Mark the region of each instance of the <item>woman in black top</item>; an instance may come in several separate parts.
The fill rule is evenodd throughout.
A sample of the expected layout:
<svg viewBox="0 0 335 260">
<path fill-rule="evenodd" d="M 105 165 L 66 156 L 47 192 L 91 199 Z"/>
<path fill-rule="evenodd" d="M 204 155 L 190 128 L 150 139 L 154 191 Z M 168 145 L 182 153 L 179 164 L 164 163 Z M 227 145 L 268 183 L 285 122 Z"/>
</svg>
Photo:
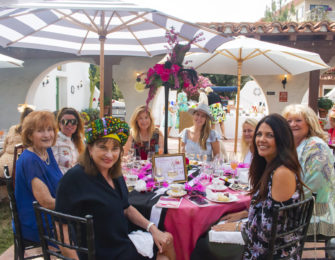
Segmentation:
<svg viewBox="0 0 335 260">
<path fill-rule="evenodd" d="M 96 251 L 96 259 L 147 259 L 139 254 L 128 236 L 128 220 L 150 232 L 158 249 L 157 259 L 175 259 L 172 234 L 160 231 L 155 225 L 146 219 L 132 206 L 128 202 L 128 191 L 121 172 L 121 158 L 123 150 L 122 146 L 126 141 L 128 137 L 129 128 L 127 124 L 115 118 L 109 117 L 95 120 L 88 128 L 88 131 L 85 133 L 87 145 L 84 154 L 81 155 L 78 165 L 68 171 L 61 181 L 58 188 L 56 202 L 56 210 L 64 213 L 83 217 L 88 214 L 93 216 L 94 224 L 94 231 Z M 61 248 L 61 250 L 64 255 L 77 259 L 76 252 Z"/>
</svg>

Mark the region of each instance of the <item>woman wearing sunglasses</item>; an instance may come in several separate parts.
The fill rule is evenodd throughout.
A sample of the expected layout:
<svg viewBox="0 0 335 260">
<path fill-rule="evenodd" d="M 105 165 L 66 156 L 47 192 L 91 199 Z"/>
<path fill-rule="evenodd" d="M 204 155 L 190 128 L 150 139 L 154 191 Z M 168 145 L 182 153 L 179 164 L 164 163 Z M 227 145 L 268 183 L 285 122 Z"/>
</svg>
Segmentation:
<svg viewBox="0 0 335 260">
<path fill-rule="evenodd" d="M 52 147 L 53 152 L 56 160 L 62 173 L 64 174 L 77 163 L 78 156 L 84 149 L 84 127 L 83 122 L 78 112 L 74 109 L 65 107 L 60 110 L 57 117 L 57 121 L 59 129 L 57 140 L 55 146 Z"/>
</svg>

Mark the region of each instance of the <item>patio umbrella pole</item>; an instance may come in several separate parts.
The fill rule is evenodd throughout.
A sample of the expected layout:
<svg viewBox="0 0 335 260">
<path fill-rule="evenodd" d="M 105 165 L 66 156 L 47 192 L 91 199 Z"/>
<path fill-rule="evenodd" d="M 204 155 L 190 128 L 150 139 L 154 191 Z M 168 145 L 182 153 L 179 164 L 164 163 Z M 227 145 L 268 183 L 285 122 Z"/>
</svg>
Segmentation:
<svg viewBox="0 0 335 260">
<path fill-rule="evenodd" d="M 238 152 L 237 151 L 237 144 L 238 134 L 238 130 L 239 124 L 238 126 L 239 118 L 239 112 L 240 94 L 241 77 L 242 61 L 243 60 L 238 60 L 238 71 L 237 86 L 238 84 L 237 93 L 237 98 L 236 115 L 235 132 L 234 149 L 234 153 Z"/>
<path fill-rule="evenodd" d="M 165 105 L 164 122 L 165 122 L 164 129 L 164 154 L 168 154 L 168 112 L 169 94 L 169 86 L 167 82 L 165 85 L 164 83 L 165 99 Z"/>
<path fill-rule="evenodd" d="M 99 36 L 100 44 L 100 100 L 100 117 L 101 119 L 104 115 L 104 46 L 106 37 L 102 35 Z"/>
</svg>

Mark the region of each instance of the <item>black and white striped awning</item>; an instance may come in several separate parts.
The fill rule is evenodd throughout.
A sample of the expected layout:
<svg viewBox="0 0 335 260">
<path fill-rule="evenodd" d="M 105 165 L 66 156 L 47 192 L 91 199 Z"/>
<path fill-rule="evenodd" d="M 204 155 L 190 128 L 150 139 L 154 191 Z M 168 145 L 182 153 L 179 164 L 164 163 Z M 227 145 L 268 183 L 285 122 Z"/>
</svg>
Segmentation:
<svg viewBox="0 0 335 260">
<path fill-rule="evenodd" d="M 165 34 L 172 26 L 180 35 L 180 44 L 186 43 L 198 34 L 203 33 L 204 40 L 191 46 L 191 52 L 212 52 L 217 47 L 231 38 L 212 30 L 171 16 L 152 9 L 125 2 L 108 0 L 102 1 L 70 1 L 61 0 L 57 1 L 40 1 L 9 5 L 0 8 L 0 46 L 5 47 L 20 47 L 65 52 L 80 55 L 99 55 L 101 49 L 99 38 L 105 36 L 104 55 L 153 56 L 167 52 Z"/>
</svg>

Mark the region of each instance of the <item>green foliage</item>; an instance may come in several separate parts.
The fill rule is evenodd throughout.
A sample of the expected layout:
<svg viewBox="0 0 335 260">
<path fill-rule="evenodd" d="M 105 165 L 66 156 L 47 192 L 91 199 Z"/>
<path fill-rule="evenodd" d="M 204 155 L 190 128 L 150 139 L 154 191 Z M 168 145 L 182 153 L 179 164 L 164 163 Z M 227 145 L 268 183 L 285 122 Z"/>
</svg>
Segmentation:
<svg viewBox="0 0 335 260">
<path fill-rule="evenodd" d="M 318 101 L 317 105 L 318 103 L 318 108 L 321 108 L 327 110 L 331 109 L 333 105 L 333 101 L 326 97 L 319 97 L 317 103 Z"/>
<path fill-rule="evenodd" d="M 295 11 L 293 3 L 291 3 L 290 10 L 289 10 L 287 5 L 283 10 L 282 7 L 282 0 L 277 0 L 277 2 L 275 0 L 272 0 L 271 4 L 271 8 L 267 6 L 266 7 L 266 8 L 263 20 L 267 22 L 271 22 L 278 21 L 282 22 L 289 21 L 289 13 L 293 15 L 294 13 L 295 15 Z M 279 5 L 277 9 L 277 3 Z"/>
<path fill-rule="evenodd" d="M 0 202 L 0 255 L 13 244 L 13 233 L 11 223 L 11 217 L 9 204 L 8 200 L 4 200 Z"/>
<path fill-rule="evenodd" d="M 112 96 L 112 98 L 115 100 L 123 99 L 124 98 L 122 93 L 119 88 L 117 84 L 114 80 L 113 78 L 112 93 L 113 91 Z"/>
<path fill-rule="evenodd" d="M 201 74 L 204 76 L 210 79 L 214 86 L 237 86 L 237 76 L 233 75 L 212 74 Z M 242 76 L 241 79 L 241 89 L 243 88 L 246 83 L 247 82 L 253 79 L 250 78 L 252 77 L 246 76 Z M 235 98 L 235 97 L 237 93 L 233 92 L 228 92 L 226 96 L 227 96 L 231 99 Z"/>
<path fill-rule="evenodd" d="M 83 109 L 81 112 L 81 114 L 85 122 L 85 126 L 86 125 L 90 122 L 95 120 L 99 118 L 100 113 L 99 109 L 87 108 L 88 109 Z"/>
<path fill-rule="evenodd" d="M 92 108 L 93 100 L 93 98 L 95 87 L 100 88 L 100 71 L 99 66 L 91 64 L 90 63 L 89 70 L 90 88 L 90 97 L 89 108 Z"/>
</svg>

